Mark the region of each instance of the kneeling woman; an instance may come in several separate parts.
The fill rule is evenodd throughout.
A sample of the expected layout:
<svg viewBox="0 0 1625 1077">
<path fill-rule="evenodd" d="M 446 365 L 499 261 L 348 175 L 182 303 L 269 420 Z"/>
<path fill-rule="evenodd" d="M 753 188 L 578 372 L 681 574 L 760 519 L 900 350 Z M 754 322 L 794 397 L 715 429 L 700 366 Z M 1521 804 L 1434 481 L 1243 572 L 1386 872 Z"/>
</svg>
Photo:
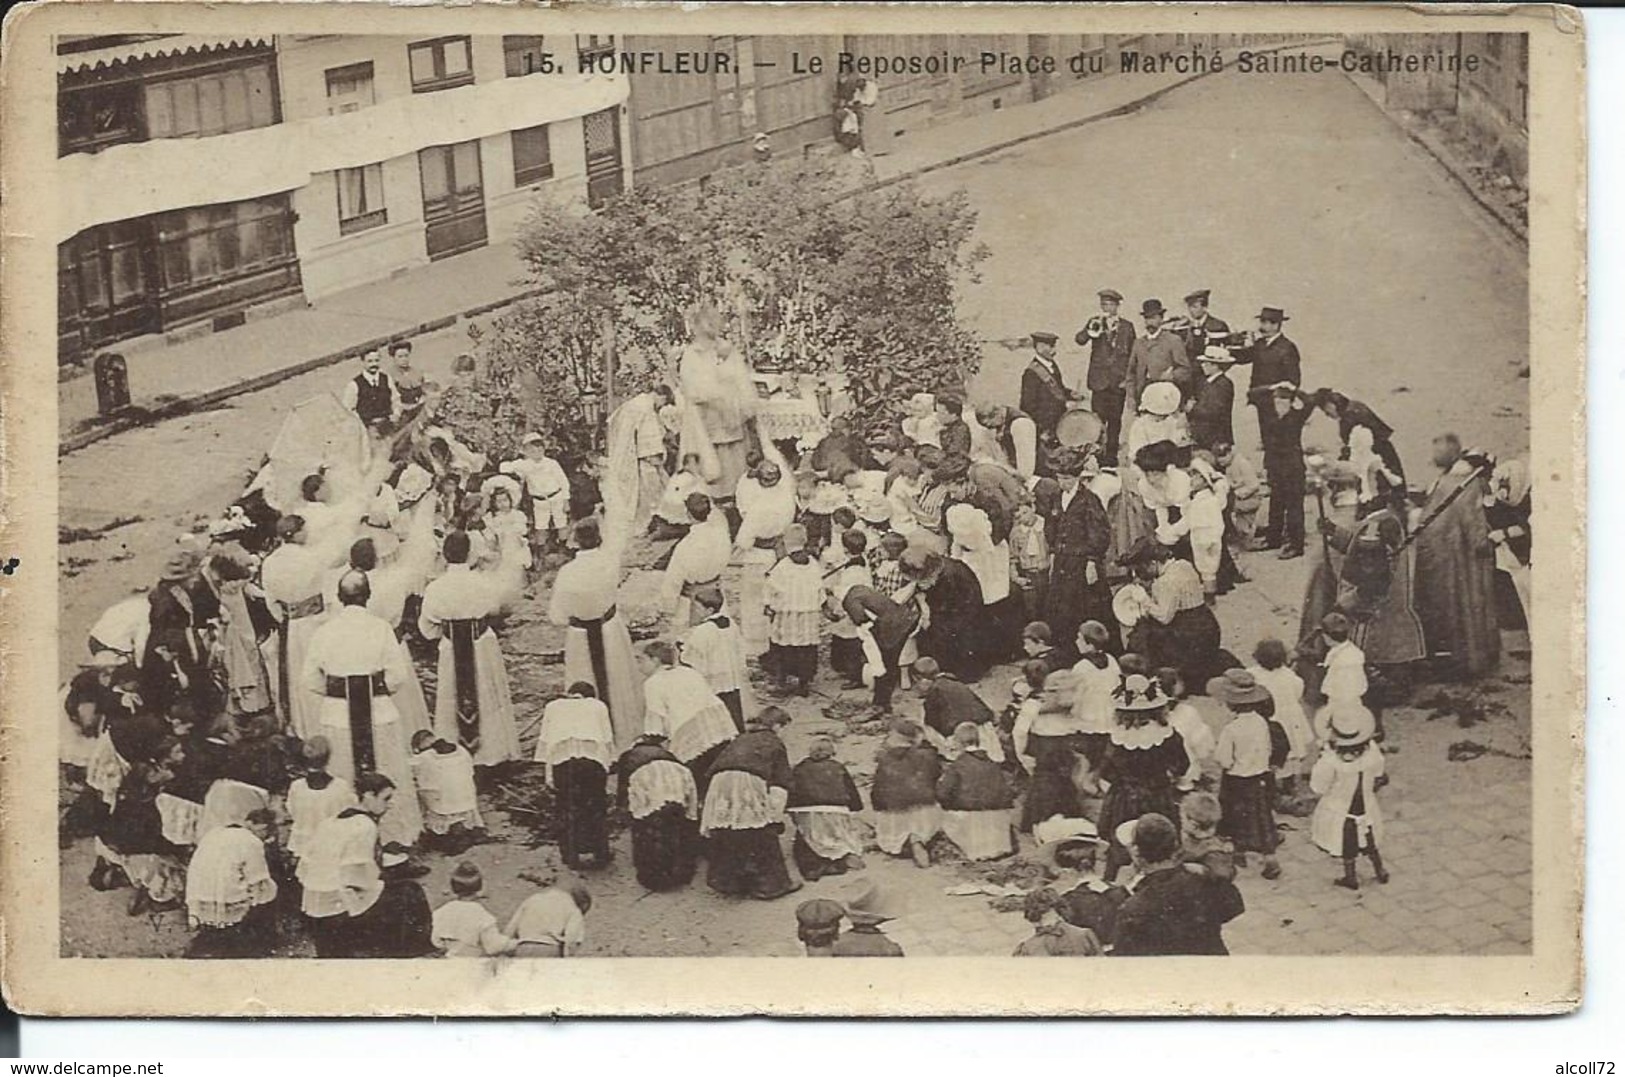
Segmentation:
<svg viewBox="0 0 1625 1077">
<path fill-rule="evenodd" d="M 1013 795 L 1003 768 L 990 760 L 980 746 L 981 734 L 977 724 L 966 722 L 956 726 L 952 740 L 960 754 L 948 765 L 938 783 L 937 797 L 944 813 L 944 832 L 969 860 L 990 860 L 1009 855 L 1015 851 L 1012 817 Z"/>
<path fill-rule="evenodd" d="M 771 900 L 798 890 L 801 885 L 790 878 L 780 843 L 792 774 L 787 751 L 776 730 L 789 723 L 789 715 L 779 707 L 767 707 L 746 723 L 746 731 L 728 744 L 711 767 L 702 817 L 702 832 L 708 839 L 708 884 L 719 893 Z"/>
<path fill-rule="evenodd" d="M 812 881 L 827 875 L 839 875 L 865 866 L 862 857 L 864 835 L 857 814 L 862 811 L 863 802 L 851 774 L 835 757 L 835 744 L 827 738 L 819 737 L 810 744 L 808 756 L 793 768 L 788 806 L 797 831 L 792 851 L 803 879 Z"/>
<path fill-rule="evenodd" d="M 1191 562 L 1179 559 L 1154 539 L 1145 539 L 1124 559 L 1135 579 L 1117 592 L 1112 606 L 1119 621 L 1128 630 L 1127 649 L 1145 656 L 1152 668 L 1169 667 L 1178 669 L 1187 686 L 1206 685 L 1209 680 L 1240 664 L 1220 647 L 1221 629 L 1212 609 L 1208 607 L 1201 577 Z"/>
<path fill-rule="evenodd" d="M 668 750 L 665 736 L 656 732 L 645 734 L 617 760 L 619 806 L 631 815 L 633 865 L 640 884 L 652 891 L 664 891 L 687 885 L 694 875 L 699 842 L 698 828 L 699 802 L 697 786 L 690 769 Z"/>
</svg>

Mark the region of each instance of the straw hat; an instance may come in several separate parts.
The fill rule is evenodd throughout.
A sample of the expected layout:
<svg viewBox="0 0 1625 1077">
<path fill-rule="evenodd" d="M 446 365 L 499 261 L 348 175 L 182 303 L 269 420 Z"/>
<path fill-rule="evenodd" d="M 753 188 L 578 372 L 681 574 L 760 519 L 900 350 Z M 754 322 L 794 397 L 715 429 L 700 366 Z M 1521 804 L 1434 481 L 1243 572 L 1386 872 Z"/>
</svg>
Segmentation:
<svg viewBox="0 0 1625 1077">
<path fill-rule="evenodd" d="M 1228 365 L 1236 362 L 1228 348 L 1216 345 L 1210 345 L 1205 347 L 1201 357 L 1202 361 L 1211 363 Z"/>
<path fill-rule="evenodd" d="M 482 482 L 480 489 L 481 500 L 486 504 L 490 504 L 496 492 L 500 491 L 508 493 L 511 507 L 518 508 L 521 498 L 521 487 L 517 481 L 506 475 L 496 475 L 488 478 Z"/>
<path fill-rule="evenodd" d="M 403 508 L 421 499 L 433 486 L 433 476 L 428 470 L 415 463 L 409 463 L 394 482 L 397 504 Z"/>
<path fill-rule="evenodd" d="M 1369 709 L 1357 703 L 1344 703 L 1335 707 L 1329 723 L 1328 740 L 1334 747 L 1349 748 L 1364 745 L 1374 737 L 1376 728 L 1375 717 Z"/>
<path fill-rule="evenodd" d="M 1131 674 L 1125 677 L 1113 694 L 1116 709 L 1122 711 L 1139 711 L 1159 709 L 1166 706 L 1169 701 L 1159 682 L 1141 674 Z"/>
<path fill-rule="evenodd" d="M 1265 702 L 1273 698 L 1269 690 L 1257 681 L 1253 674 L 1242 668 L 1232 668 L 1219 677 L 1212 678 L 1207 684 L 1207 694 L 1232 708 Z"/>
</svg>

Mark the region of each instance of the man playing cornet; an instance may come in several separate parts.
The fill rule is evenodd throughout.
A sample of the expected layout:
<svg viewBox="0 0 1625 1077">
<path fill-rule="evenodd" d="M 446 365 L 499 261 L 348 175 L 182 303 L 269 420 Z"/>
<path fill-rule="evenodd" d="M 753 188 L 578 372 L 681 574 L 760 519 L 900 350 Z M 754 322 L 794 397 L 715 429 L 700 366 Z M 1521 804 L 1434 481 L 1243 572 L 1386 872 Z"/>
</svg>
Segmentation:
<svg viewBox="0 0 1625 1077">
<path fill-rule="evenodd" d="M 1177 330 L 1185 344 L 1187 354 L 1193 363 L 1198 362 L 1209 345 L 1225 345 L 1230 335 L 1230 325 L 1208 312 L 1210 289 L 1199 289 L 1185 296 L 1184 300 L 1188 313 L 1186 324 Z"/>
<path fill-rule="evenodd" d="M 1126 393 L 1123 386 L 1136 336 L 1134 327 L 1130 321 L 1118 316 L 1122 295 L 1113 289 L 1103 289 L 1098 294 L 1101 313 L 1090 318 L 1085 327 L 1076 334 L 1074 343 L 1091 348 L 1086 383 L 1090 396 L 1090 409 L 1101 419 L 1105 429 L 1102 464 L 1115 467 L 1121 436 Z"/>
</svg>

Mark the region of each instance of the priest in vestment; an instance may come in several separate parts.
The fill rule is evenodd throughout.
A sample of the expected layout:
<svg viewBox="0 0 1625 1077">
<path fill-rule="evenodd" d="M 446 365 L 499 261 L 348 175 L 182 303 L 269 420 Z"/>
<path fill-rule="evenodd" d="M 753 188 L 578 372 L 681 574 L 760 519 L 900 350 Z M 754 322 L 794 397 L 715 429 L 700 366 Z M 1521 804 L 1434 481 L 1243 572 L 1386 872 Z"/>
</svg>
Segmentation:
<svg viewBox="0 0 1625 1077">
<path fill-rule="evenodd" d="M 490 766 L 520 757 L 509 682 L 500 643 L 489 621 L 502 607 L 502 583 L 469 566 L 471 543 L 468 534 L 459 531 L 449 534 L 442 545 L 447 572 L 425 586 L 418 625 L 420 633 L 429 640 L 440 639 L 434 729 L 439 738 L 460 744 L 472 754 L 476 766 Z"/>
<path fill-rule="evenodd" d="M 1451 433 L 1433 440 L 1433 460 L 1442 473 L 1430 488 L 1423 510 L 1424 522 L 1438 512 L 1416 539 L 1416 604 L 1431 655 L 1444 660 L 1457 672 L 1476 677 L 1497 665 L 1499 653 L 1499 636 L 1494 599 L 1494 547 L 1481 500 L 1488 490 L 1484 472 L 1465 459 L 1459 439 Z"/>
<path fill-rule="evenodd" d="M 617 752 L 626 750 L 643 732 L 644 709 L 641 677 L 634 666 L 630 632 L 616 605 L 621 579 L 620 542 L 607 546 L 599 522 L 590 518 L 578 522 L 571 537 L 577 552 L 557 573 L 549 606 L 549 619 L 555 625 L 566 628 L 564 682 L 589 682 L 609 708 Z"/>
<path fill-rule="evenodd" d="M 371 592 L 365 573 L 352 571 L 341 578 L 337 589 L 340 606 L 311 636 L 302 677 L 302 687 L 319 701 L 317 715 L 320 728 L 332 747 L 329 772 L 352 783 L 360 773 L 377 772 L 389 778 L 401 792 L 378 822 L 382 841 L 409 846 L 416 842 L 423 824 L 400 715 L 393 700 L 415 676 L 390 624 L 365 609 Z"/>
</svg>

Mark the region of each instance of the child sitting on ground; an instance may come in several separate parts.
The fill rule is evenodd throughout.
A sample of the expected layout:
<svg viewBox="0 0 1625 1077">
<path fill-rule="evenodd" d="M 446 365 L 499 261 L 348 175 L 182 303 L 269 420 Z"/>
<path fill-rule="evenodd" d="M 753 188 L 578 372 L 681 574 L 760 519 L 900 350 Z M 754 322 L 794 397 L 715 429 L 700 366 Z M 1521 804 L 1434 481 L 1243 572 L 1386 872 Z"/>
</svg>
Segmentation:
<svg viewBox="0 0 1625 1077">
<path fill-rule="evenodd" d="M 411 739 L 413 777 L 420 797 L 425 827 L 424 844 L 455 855 L 478 843 L 484 831 L 484 823 L 477 804 L 473 758 L 462 746 L 436 737 L 431 730 L 418 730 Z"/>
<path fill-rule="evenodd" d="M 432 939 L 448 958 L 489 957 L 511 953 L 519 943 L 501 931 L 495 918 L 483 904 L 483 878 L 478 866 L 464 860 L 456 866 L 450 878 L 450 886 L 454 898 L 434 911 L 432 919 Z"/>
</svg>

